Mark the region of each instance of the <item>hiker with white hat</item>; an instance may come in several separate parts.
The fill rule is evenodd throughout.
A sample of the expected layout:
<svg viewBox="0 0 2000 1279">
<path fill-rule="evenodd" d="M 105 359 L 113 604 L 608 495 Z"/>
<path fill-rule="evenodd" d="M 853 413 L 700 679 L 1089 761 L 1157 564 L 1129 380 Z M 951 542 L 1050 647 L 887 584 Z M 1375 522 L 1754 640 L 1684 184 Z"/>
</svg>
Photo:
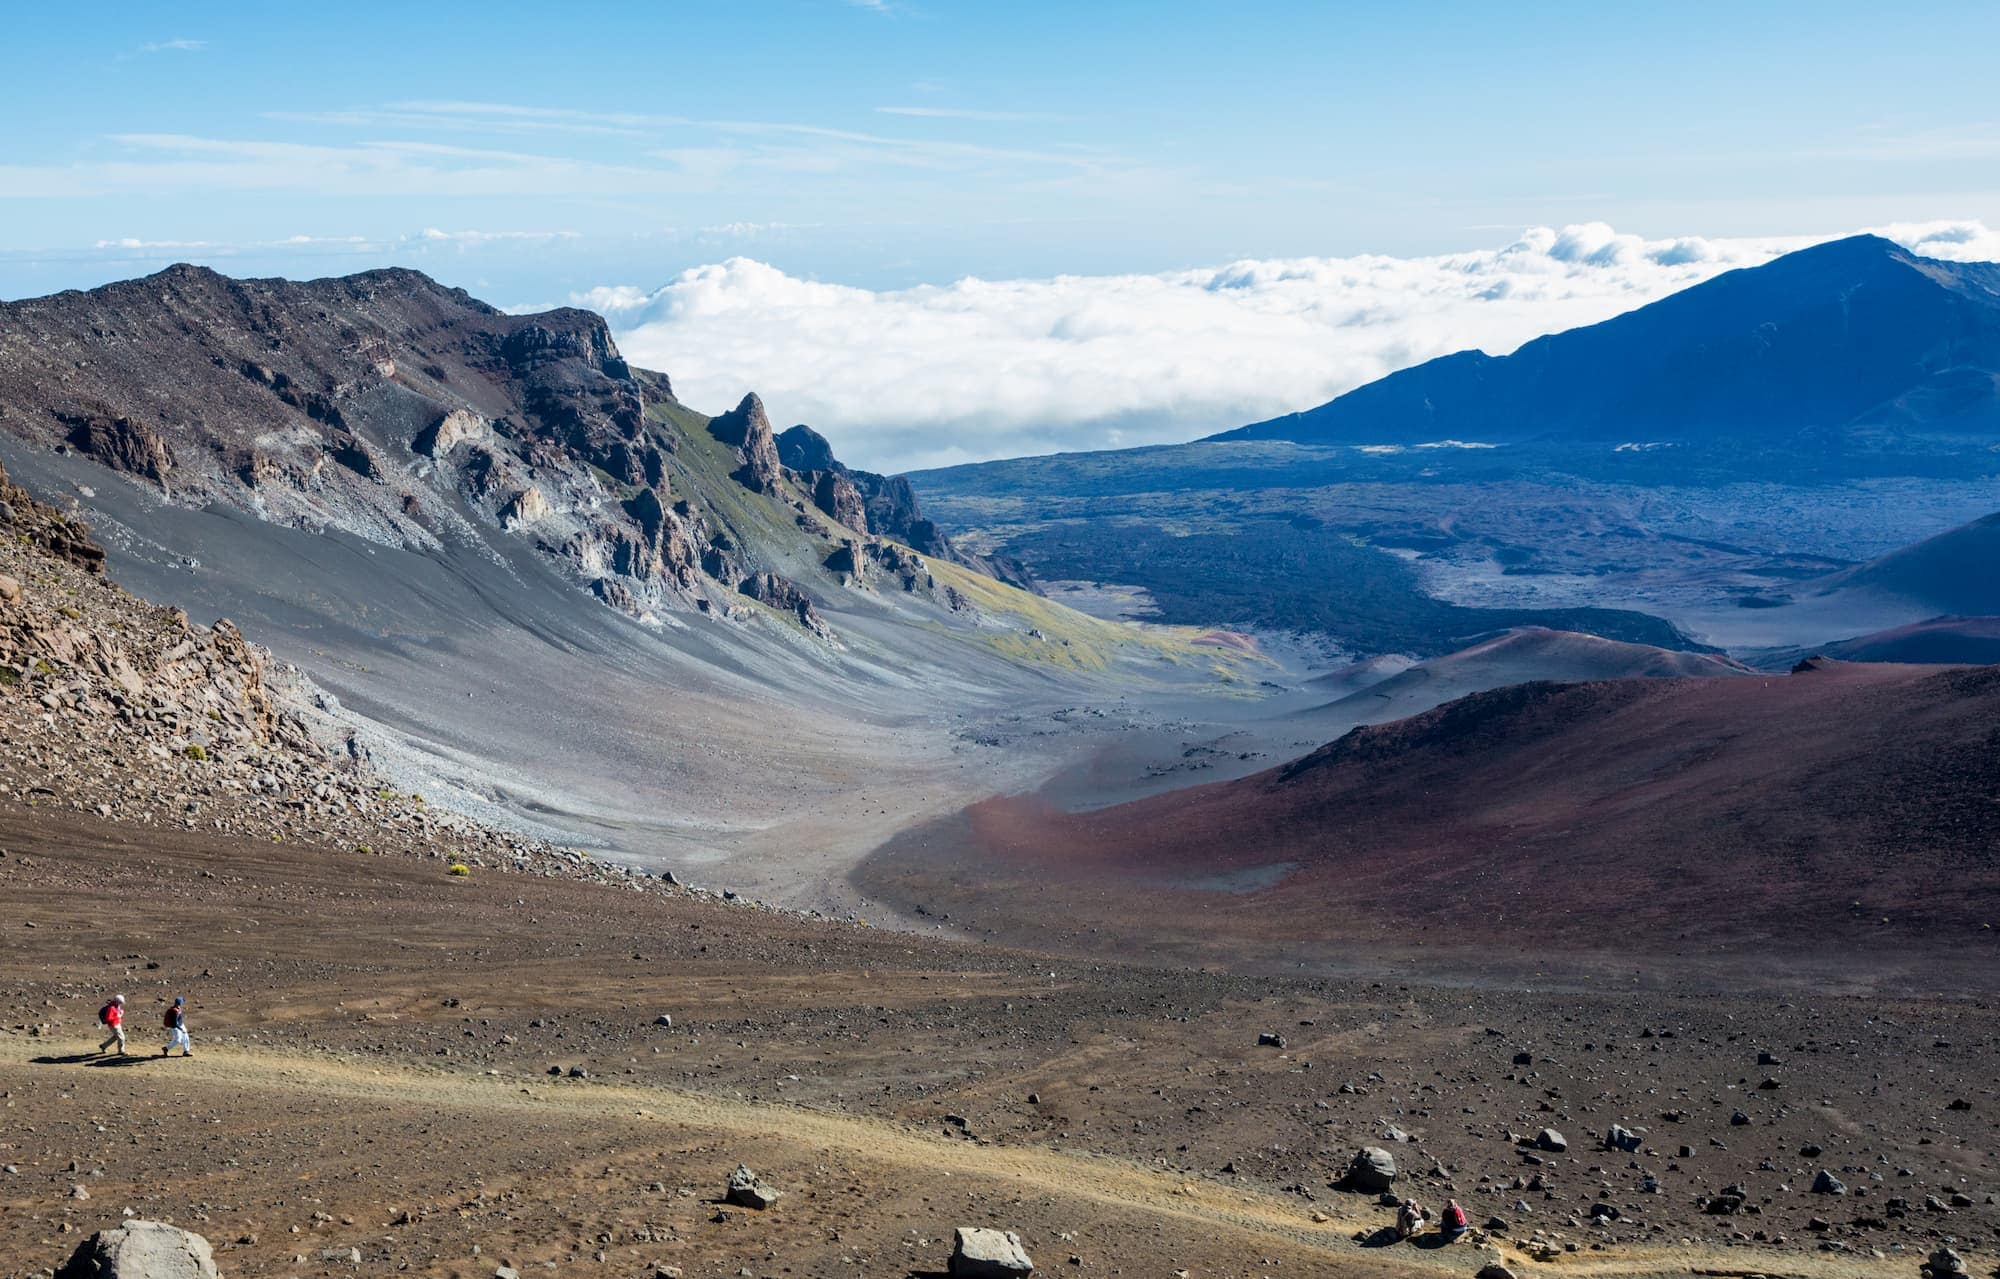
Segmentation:
<svg viewBox="0 0 2000 1279">
<path fill-rule="evenodd" d="M 125 999 L 123 995 L 114 995 L 100 1010 L 98 1017 L 100 1024 L 107 1028 L 109 1033 L 97 1051 L 102 1054 L 115 1046 L 120 1056 L 126 1055 L 126 1041 L 123 1026 L 123 1014 Z"/>
</svg>

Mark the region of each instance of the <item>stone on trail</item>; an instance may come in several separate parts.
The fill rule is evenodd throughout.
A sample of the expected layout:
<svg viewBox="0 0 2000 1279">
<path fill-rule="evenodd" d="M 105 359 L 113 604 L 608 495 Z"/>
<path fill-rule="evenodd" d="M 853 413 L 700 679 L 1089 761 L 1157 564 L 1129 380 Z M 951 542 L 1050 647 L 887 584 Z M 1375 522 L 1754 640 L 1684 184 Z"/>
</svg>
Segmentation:
<svg viewBox="0 0 2000 1279">
<path fill-rule="evenodd" d="M 670 1015 L 662 1014 L 656 1017 L 653 1024 L 658 1027 L 667 1028 L 671 1028 L 673 1023 Z"/>
<path fill-rule="evenodd" d="M 1014 1279 L 1031 1274 L 1034 1266 L 1015 1232 L 986 1228 L 958 1227 L 955 1232 L 954 1246 L 949 1265 L 949 1274 L 956 1279 Z"/>
<path fill-rule="evenodd" d="M 1950 1247 L 1942 1247 L 1931 1254 L 1921 1268 L 1921 1272 L 1925 1279 L 1958 1279 L 1971 1273 L 1968 1264 L 1963 1257 Z"/>
<path fill-rule="evenodd" d="M 1283 1035 L 1273 1032 L 1264 1032 L 1259 1034 L 1257 1044 L 1261 1047 L 1273 1047 L 1282 1049 L 1287 1046 Z"/>
<path fill-rule="evenodd" d="M 1606 1148 L 1627 1153 L 1637 1152 L 1642 1143 L 1639 1134 L 1614 1123 L 1608 1131 L 1605 1140 Z"/>
<path fill-rule="evenodd" d="M 1536 1147 L 1546 1152 L 1561 1153 L 1567 1150 L 1567 1140 L 1559 1131 L 1552 1128 L 1544 1128 L 1537 1135 L 1534 1143 Z"/>
<path fill-rule="evenodd" d="M 1365 1147 L 1355 1153 L 1347 1171 L 1347 1180 L 1355 1187 L 1365 1192 L 1382 1193 L 1390 1189 L 1397 1175 L 1397 1168 L 1394 1157 L 1386 1150 L 1379 1147 Z"/>
<path fill-rule="evenodd" d="M 781 1194 L 778 1190 L 759 1179 L 755 1173 L 746 1166 L 739 1164 L 728 1180 L 725 1199 L 730 1205 L 758 1210 L 768 1209 Z"/>
<path fill-rule="evenodd" d="M 219 1279 L 210 1245 L 203 1237 L 162 1223 L 133 1219 L 116 1228 L 100 1231 L 83 1241 L 57 1275 L 57 1279 Z"/>
<path fill-rule="evenodd" d="M 1811 1186 L 1812 1193 L 1818 1194 L 1845 1195 L 1847 1187 L 1843 1183 L 1828 1172 L 1822 1169 L 1817 1174 Z"/>
<path fill-rule="evenodd" d="M 1475 1279 L 1516 1279 L 1515 1272 L 1503 1264 L 1495 1262 L 1484 1265 L 1475 1275 Z"/>
</svg>

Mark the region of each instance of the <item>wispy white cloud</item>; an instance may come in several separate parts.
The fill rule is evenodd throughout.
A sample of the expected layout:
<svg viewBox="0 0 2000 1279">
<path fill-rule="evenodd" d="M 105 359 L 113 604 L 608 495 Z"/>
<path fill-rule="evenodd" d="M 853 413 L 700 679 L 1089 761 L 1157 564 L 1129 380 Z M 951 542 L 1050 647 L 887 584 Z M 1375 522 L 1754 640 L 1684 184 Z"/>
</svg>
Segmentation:
<svg viewBox="0 0 2000 1279">
<path fill-rule="evenodd" d="M 1316 404 L 1398 368 L 1469 346 L 1501 354 L 1540 334 L 1601 320 L 1732 268 L 1757 264 L 1827 236 L 1648 240 L 1592 223 L 1529 230 L 1499 248 L 1421 258 L 1379 256 L 1261 260 L 1159 274 L 1008 280 L 964 279 L 949 285 L 878 291 L 805 280 L 742 256 L 684 272 L 660 289 L 606 286 L 571 299 L 607 313 L 629 358 L 672 373 L 678 392 L 695 405 L 726 406 L 748 389 L 760 390 L 775 416 L 816 425 L 855 463 L 897 469 L 1034 452 L 1180 440 Z M 1892 225 L 1878 230 L 1926 255 L 1966 260 L 2000 259 L 2000 235 L 1976 221 Z"/>
<path fill-rule="evenodd" d="M 1046 113 L 945 107 L 905 106 L 877 106 L 874 111 L 881 114 L 909 117 L 946 119 L 985 122 L 1057 122 L 1066 118 Z"/>
<path fill-rule="evenodd" d="M 147 53 L 170 52 L 193 52 L 205 49 L 208 43 L 205 39 L 175 38 L 169 40 L 145 43 L 141 47 L 142 51 Z"/>
<path fill-rule="evenodd" d="M 212 241 L 150 240 L 133 237 L 122 237 L 115 239 L 101 239 L 95 242 L 93 247 L 97 249 L 150 250 L 206 249 L 220 247 Z"/>
<path fill-rule="evenodd" d="M 113 149 L 70 163 L 0 164 L 0 199 L 70 199 L 147 193 L 258 191 L 351 197 L 444 197 L 548 196 L 642 199 L 709 192 L 735 177 L 837 175 L 856 182 L 892 172 L 973 174 L 1023 184 L 1136 173 L 1139 167 L 1119 156 L 1082 146 L 1032 150 L 944 138 L 919 138 L 783 121 L 715 120 L 469 101 L 411 100 L 378 107 L 321 113 L 267 113 L 266 119 L 386 131 L 389 138 L 339 142 L 230 138 L 178 133 L 120 132 L 104 139 Z M 555 135 L 538 143 L 502 144 L 503 139 L 541 135 L 602 134 L 632 140 L 635 145 L 597 147 Z M 459 145 L 437 137 L 469 136 L 495 145 Z"/>
<path fill-rule="evenodd" d="M 417 234 L 416 239 L 432 243 L 485 244 L 500 242 L 532 242 L 556 240 L 574 240 L 580 238 L 576 231 L 535 231 L 513 230 L 497 231 L 465 230 L 449 231 L 436 228 L 425 228 Z"/>
</svg>

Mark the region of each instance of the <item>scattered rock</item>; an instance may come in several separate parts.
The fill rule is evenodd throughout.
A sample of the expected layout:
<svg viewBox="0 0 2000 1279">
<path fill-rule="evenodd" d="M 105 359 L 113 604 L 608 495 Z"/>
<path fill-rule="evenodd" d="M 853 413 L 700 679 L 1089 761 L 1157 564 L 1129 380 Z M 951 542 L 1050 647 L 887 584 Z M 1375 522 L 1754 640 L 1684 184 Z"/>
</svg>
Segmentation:
<svg viewBox="0 0 2000 1279">
<path fill-rule="evenodd" d="M 1557 1153 L 1565 1152 L 1568 1147 L 1567 1139 L 1559 1131 L 1552 1128 L 1544 1128 L 1536 1136 L 1534 1140 L 1535 1147 L 1546 1152 Z"/>
<path fill-rule="evenodd" d="M 1017 1233 L 987 1228 L 959 1227 L 956 1231 L 948 1272 L 956 1279 L 1013 1279 L 1031 1274 L 1035 1268 Z"/>
<path fill-rule="evenodd" d="M 56 1279 L 219 1279 L 210 1244 L 203 1237 L 163 1223 L 133 1219 L 116 1228 L 96 1232 L 80 1245 L 57 1275 Z"/>
<path fill-rule="evenodd" d="M 762 1211 L 773 1205 L 781 1192 L 764 1182 L 747 1166 L 739 1164 L 729 1178 L 724 1199 L 729 1205 Z"/>
<path fill-rule="evenodd" d="M 1357 1151 L 1351 1160 L 1346 1173 L 1346 1181 L 1355 1188 L 1367 1193 L 1382 1193 L 1391 1189 L 1398 1172 L 1394 1157 L 1386 1150 L 1379 1147 L 1364 1147 Z"/>
<path fill-rule="evenodd" d="M 1816 1194 L 1843 1195 L 1847 1193 L 1846 1185 L 1823 1168 L 1816 1175 L 1811 1186 L 1811 1192 Z"/>
</svg>

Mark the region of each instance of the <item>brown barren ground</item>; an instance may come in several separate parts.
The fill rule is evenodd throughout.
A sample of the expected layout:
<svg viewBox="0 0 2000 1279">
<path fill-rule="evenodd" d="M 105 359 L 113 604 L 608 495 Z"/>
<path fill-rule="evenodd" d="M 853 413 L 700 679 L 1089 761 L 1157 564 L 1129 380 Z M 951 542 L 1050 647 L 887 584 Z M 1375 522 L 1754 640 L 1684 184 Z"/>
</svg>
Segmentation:
<svg viewBox="0 0 2000 1279">
<path fill-rule="evenodd" d="M 1057 958 L 828 924 L 760 910 L 493 871 L 458 881 L 420 860 L 161 834 L 9 809 L 0 825 L 0 1250 L 8 1274 L 44 1273 L 127 1209 L 209 1236 L 227 1276 L 404 1273 L 485 1279 L 503 1262 L 529 1275 L 910 1275 L 941 1271 L 956 1224 L 1018 1229 L 1045 1272 L 1143 1276 L 1469 1274 L 1496 1254 L 1528 1273 L 1619 1276 L 1724 1273 L 1851 1277 L 1907 1272 L 1942 1238 L 1993 1255 L 1996 1016 L 1981 1003 L 1447 990 L 1411 983 L 1283 979 Z M 1489 1244 L 1377 1246 L 1390 1210 L 1329 1185 L 1350 1152 L 1396 1126 L 1416 1140 L 1393 1145 L 1411 1192 L 1434 1204 L 1455 1193 L 1477 1221 L 1506 1217 Z M 135 1058 L 95 1058 L 93 1011 L 109 992 L 128 995 Z M 718 1208 L 723 1179 L 743 1161 L 786 1192 L 769 1213 Z M 188 995 L 197 1057 L 157 1058 L 159 1009 L 172 994 Z M 1616 1120 L 1647 1130 L 1641 1153 L 1601 1153 L 1593 1137 Z M 1569 1135 L 1568 1153 L 1529 1155 L 1510 1140 L 1550 1124 Z M 1754 1213 L 1705 1216 L 1705 1196 L 1740 1181 Z M 1547 1265 L 1523 1261 L 1520 1245 L 1538 1231 L 1576 1250 Z M 1804 1191 L 1817 1166 L 1837 1169 L 1858 1194 L 1836 1200 Z M 1592 1227 L 1584 1211 L 1601 1197 L 1620 1219 Z M 1966 1204 L 1931 1213 L 1925 1194 Z M 1788 1064 L 1757 1068 L 1761 1048 Z"/>
</svg>

